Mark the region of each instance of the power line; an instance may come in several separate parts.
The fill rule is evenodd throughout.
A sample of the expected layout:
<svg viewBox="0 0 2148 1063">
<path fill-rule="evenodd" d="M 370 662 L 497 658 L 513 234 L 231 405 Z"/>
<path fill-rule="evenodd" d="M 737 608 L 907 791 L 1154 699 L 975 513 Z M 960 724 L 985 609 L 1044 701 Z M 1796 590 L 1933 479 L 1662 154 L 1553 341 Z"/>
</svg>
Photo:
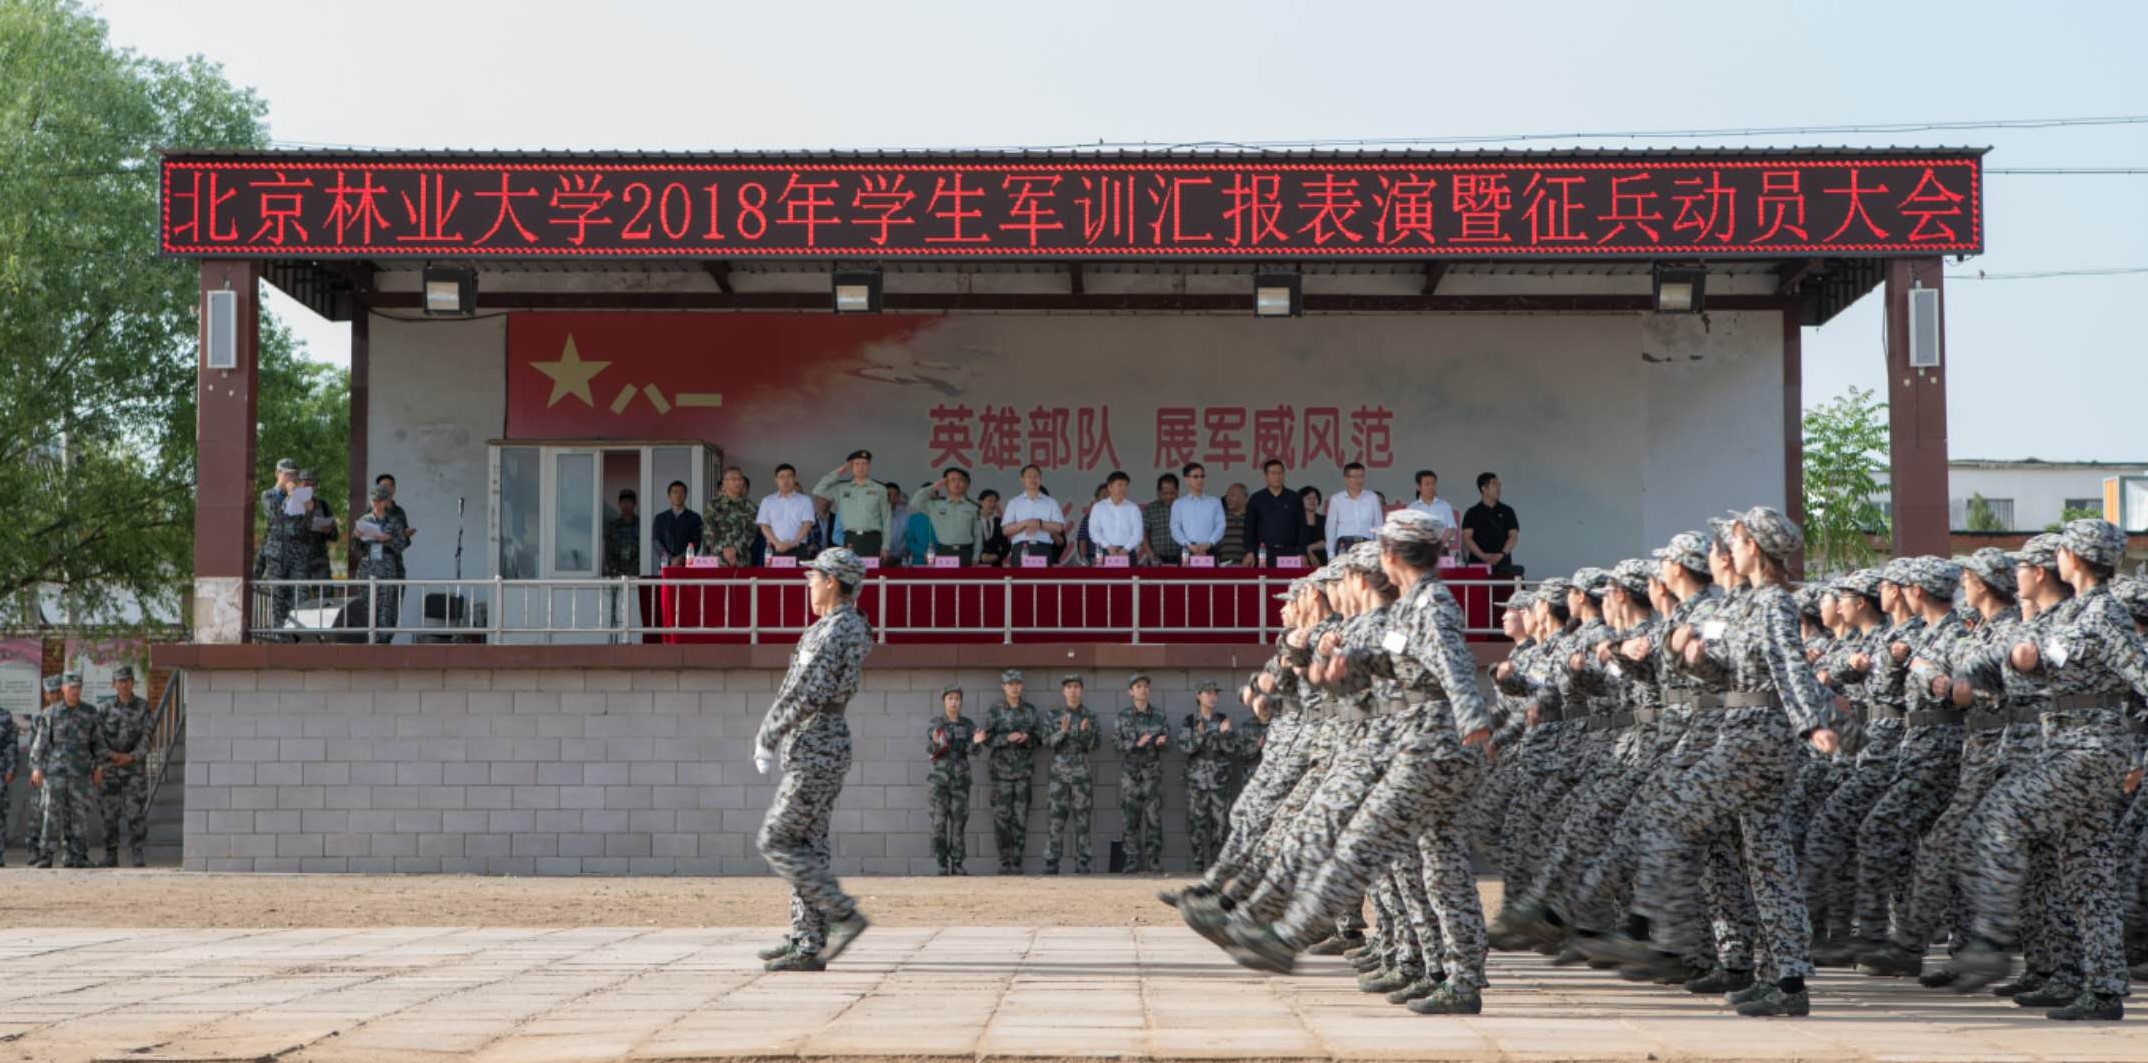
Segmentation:
<svg viewBox="0 0 2148 1063">
<path fill-rule="evenodd" d="M 2148 266 L 2119 267 L 2008 272 L 1993 272 L 1979 271 L 1964 273 L 1950 273 L 1945 275 L 1946 279 L 1969 281 L 1995 281 L 2028 280 L 2074 277 L 2097 277 L 2141 274 L 2148 273 Z"/>
</svg>

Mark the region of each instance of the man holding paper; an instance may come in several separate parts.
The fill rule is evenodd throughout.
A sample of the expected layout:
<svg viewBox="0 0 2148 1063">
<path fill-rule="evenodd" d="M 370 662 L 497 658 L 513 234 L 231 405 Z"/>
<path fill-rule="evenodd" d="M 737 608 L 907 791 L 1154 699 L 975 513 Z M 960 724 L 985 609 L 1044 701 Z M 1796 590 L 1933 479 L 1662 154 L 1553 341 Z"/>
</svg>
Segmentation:
<svg viewBox="0 0 2148 1063">
<path fill-rule="evenodd" d="M 397 580 L 404 578 L 402 555 L 409 544 L 403 519 L 391 511 L 392 492 L 377 484 L 368 492 L 372 511 L 353 526 L 353 538 L 359 544 L 360 552 L 355 578 Z M 399 618 L 399 588 L 381 588 L 378 601 L 371 604 L 376 644 L 386 644 L 392 640 Z"/>
</svg>

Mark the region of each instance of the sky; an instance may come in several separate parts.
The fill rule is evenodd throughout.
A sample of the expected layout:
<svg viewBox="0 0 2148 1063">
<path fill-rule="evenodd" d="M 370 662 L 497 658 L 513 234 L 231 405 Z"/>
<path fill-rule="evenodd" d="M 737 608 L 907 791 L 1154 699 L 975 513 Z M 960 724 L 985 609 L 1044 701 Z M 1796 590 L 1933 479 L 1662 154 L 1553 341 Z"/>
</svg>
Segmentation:
<svg viewBox="0 0 2148 1063">
<path fill-rule="evenodd" d="M 270 134 L 282 145 L 400 148 L 682 150 L 1066 146 L 1099 143 L 1554 135 L 1524 146 L 1991 146 L 1988 168 L 2135 168 L 2138 174 L 1989 175 L 1986 254 L 1950 267 L 1946 286 L 1950 452 L 1954 457 L 2148 462 L 2148 350 L 2135 326 L 2148 289 L 2148 123 L 1858 132 L 1790 131 L 1832 127 L 2148 116 L 2148 3 L 1885 4 L 1792 0 L 1690 7 L 1536 1 L 1525 4 L 1270 2 L 932 3 L 380 0 L 361 5 L 225 0 L 212 10 L 169 0 L 109 0 L 98 5 L 116 44 L 163 58 L 203 53 L 268 101 Z M 1886 391 L 1878 292 L 1804 337 L 1804 387 L 1808 407 L 1858 387 Z M 348 331 L 280 298 L 271 304 L 319 358 L 347 361 Z M 2139 269 L 2114 275 L 1975 280 L 1977 275 Z M 1611 135 L 1666 130 L 1708 134 L 1651 139 Z"/>
</svg>

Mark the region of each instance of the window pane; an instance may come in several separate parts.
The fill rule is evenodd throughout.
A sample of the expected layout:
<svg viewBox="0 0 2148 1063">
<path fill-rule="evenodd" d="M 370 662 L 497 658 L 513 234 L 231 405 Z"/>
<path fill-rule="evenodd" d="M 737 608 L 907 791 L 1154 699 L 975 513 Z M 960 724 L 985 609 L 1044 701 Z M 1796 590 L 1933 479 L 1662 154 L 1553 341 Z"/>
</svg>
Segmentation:
<svg viewBox="0 0 2148 1063">
<path fill-rule="evenodd" d="M 537 578 L 540 541 L 539 497 L 541 470 L 539 451 L 535 448 L 515 447 L 500 449 L 499 552 L 497 570 L 499 577 L 509 579 Z"/>
<path fill-rule="evenodd" d="M 560 453 L 554 455 L 556 522 L 553 532 L 554 550 L 553 567 L 556 572 L 589 572 L 595 569 L 594 531 L 596 496 L 596 455 L 588 453 Z"/>
<path fill-rule="evenodd" d="M 688 485 L 687 509 L 699 509 L 698 500 L 692 497 L 693 469 L 693 449 L 689 447 L 657 447 L 651 449 L 652 483 L 656 497 L 652 513 L 669 506 L 666 492 L 670 483 L 677 481 Z"/>
</svg>

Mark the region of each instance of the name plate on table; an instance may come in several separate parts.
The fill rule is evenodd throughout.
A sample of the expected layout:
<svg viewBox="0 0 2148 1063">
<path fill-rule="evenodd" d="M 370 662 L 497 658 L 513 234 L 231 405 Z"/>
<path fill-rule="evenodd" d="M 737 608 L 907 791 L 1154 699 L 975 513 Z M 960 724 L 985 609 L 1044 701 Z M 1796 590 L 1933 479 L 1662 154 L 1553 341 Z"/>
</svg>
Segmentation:
<svg viewBox="0 0 2148 1063">
<path fill-rule="evenodd" d="M 1106 555 L 1101 559 L 1100 568 L 1130 568 L 1131 559 L 1128 555 Z"/>
<path fill-rule="evenodd" d="M 1033 554 L 1026 554 L 1021 557 L 1019 567 L 1026 569 L 1033 568 L 1049 568 L 1049 558 Z"/>
<path fill-rule="evenodd" d="M 935 555 L 930 558 L 930 567 L 938 569 L 945 569 L 960 568 L 960 556 L 949 555 Z"/>
<path fill-rule="evenodd" d="M 1189 555 L 1184 558 L 1186 567 L 1205 568 L 1216 568 L 1216 558 L 1212 555 Z"/>
<path fill-rule="evenodd" d="M 880 559 L 876 556 L 870 556 L 861 559 L 864 568 L 869 571 L 880 569 Z"/>
<path fill-rule="evenodd" d="M 1280 556 L 1273 559 L 1274 567 L 1281 569 L 1304 569 L 1307 563 L 1302 555 L 1291 555 L 1289 556 Z"/>
<path fill-rule="evenodd" d="M 799 561 L 796 557 L 780 555 L 768 557 L 767 562 L 769 568 L 799 568 Z"/>
<path fill-rule="evenodd" d="M 1437 568 L 1441 570 L 1445 570 L 1460 567 L 1460 563 L 1452 557 L 1447 555 L 1443 555 L 1438 559 Z"/>
<path fill-rule="evenodd" d="M 686 566 L 690 568 L 697 568 L 718 567 L 723 563 L 720 555 L 697 555 L 686 559 Z"/>
</svg>

